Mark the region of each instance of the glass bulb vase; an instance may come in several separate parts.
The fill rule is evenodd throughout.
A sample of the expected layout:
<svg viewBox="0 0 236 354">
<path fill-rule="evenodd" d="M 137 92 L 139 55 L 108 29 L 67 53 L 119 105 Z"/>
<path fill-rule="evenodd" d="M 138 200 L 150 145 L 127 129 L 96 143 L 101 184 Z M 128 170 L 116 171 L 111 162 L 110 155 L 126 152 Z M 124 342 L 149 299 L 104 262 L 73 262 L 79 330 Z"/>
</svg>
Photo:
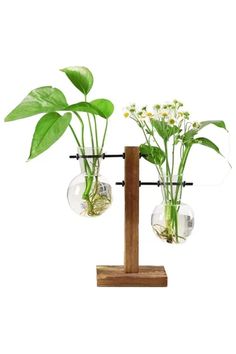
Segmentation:
<svg viewBox="0 0 236 354">
<path fill-rule="evenodd" d="M 173 176 L 172 179 L 166 177 L 162 179 L 162 190 L 163 200 L 161 204 L 156 206 L 152 214 L 151 221 L 152 227 L 154 232 L 159 238 L 168 243 L 175 244 L 179 244 L 184 242 L 188 238 L 192 231 L 194 226 L 194 215 L 191 207 L 188 205 L 181 202 L 182 190 L 182 176 Z M 172 183 L 178 183 L 176 185 Z"/>
<path fill-rule="evenodd" d="M 72 210 L 78 214 L 82 216 L 88 216 L 92 217 L 101 215 L 108 209 L 111 204 L 112 200 L 111 186 L 106 180 L 100 173 L 101 158 L 97 157 L 82 157 L 89 155 L 101 155 L 101 149 L 85 148 L 79 149 L 81 173 L 73 179 L 69 185 L 67 195 L 69 204 Z"/>
</svg>

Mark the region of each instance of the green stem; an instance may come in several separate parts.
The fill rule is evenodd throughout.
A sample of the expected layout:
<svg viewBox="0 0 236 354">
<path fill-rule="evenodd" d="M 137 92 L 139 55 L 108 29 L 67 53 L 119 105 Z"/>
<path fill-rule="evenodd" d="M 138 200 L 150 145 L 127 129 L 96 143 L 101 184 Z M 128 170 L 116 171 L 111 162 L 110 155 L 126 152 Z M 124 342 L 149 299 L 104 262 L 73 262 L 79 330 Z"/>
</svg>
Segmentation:
<svg viewBox="0 0 236 354">
<path fill-rule="evenodd" d="M 95 130 L 95 134 L 96 148 L 96 154 L 99 154 L 99 146 L 98 139 L 98 135 L 97 124 L 96 117 L 93 113 L 94 124 Z"/>
<path fill-rule="evenodd" d="M 173 190 L 172 181 L 172 177 L 170 169 L 169 161 L 168 156 L 168 149 L 167 142 L 168 141 L 164 140 L 164 144 L 166 159 L 166 174 L 167 184 L 166 186 L 168 199 L 170 196 L 171 201 L 173 201 Z M 168 184 L 169 183 L 171 184 Z"/>
<path fill-rule="evenodd" d="M 94 154 L 94 141 L 92 127 L 89 113 L 87 113 L 88 122 L 89 126 L 90 134 L 91 143 L 93 152 Z M 87 102 L 87 96 L 85 95 L 84 94 L 85 102 Z"/>
<path fill-rule="evenodd" d="M 174 166 L 175 160 L 174 162 L 175 154 L 175 143 L 174 145 L 175 139 L 175 134 L 173 137 L 172 152 L 172 162 L 171 175 L 173 176 L 174 170 Z"/>
<path fill-rule="evenodd" d="M 155 163 L 155 166 L 160 177 L 162 181 L 163 184 L 164 182 L 164 177 L 163 173 L 162 168 L 161 166 L 157 166 Z M 149 146 L 150 146 L 150 143 L 148 139 L 144 129 L 142 125 L 142 123 L 140 126 L 142 130 L 146 141 Z M 167 200 L 166 192 L 165 188 L 162 189 L 164 193 L 164 199 Z M 155 138 L 153 134 L 152 136 L 153 138 L 158 147 L 160 148 L 160 147 Z"/>
<path fill-rule="evenodd" d="M 70 123 L 69 126 L 74 137 L 78 146 L 81 148 L 81 145 L 78 139 L 78 137 L 77 137 L 75 132 L 72 126 L 71 125 Z"/>
<path fill-rule="evenodd" d="M 85 154 L 85 149 L 84 132 L 84 124 L 82 119 L 78 113 L 76 112 L 73 113 L 77 116 L 77 117 L 79 120 L 81 124 L 81 137 L 82 145 L 80 145 L 81 151 L 84 156 Z M 83 161 L 84 163 L 85 172 L 88 174 L 89 172 L 91 175 L 91 170 L 88 162 L 86 158 L 85 157 Z"/>
<path fill-rule="evenodd" d="M 176 189 L 175 199 L 175 203 L 179 202 L 178 201 L 178 199 L 179 189 L 181 192 L 182 188 L 182 182 L 183 174 L 186 164 L 187 159 L 192 145 L 191 144 L 187 146 L 186 147 L 183 152 L 182 158 L 179 166 L 178 173 L 178 183 Z"/>
<path fill-rule="evenodd" d="M 92 148 L 93 154 L 94 152 L 94 141 L 92 127 L 89 113 L 87 113 L 88 123 L 89 124 L 90 136 Z"/>
<path fill-rule="evenodd" d="M 161 164 L 159 167 L 159 171 L 158 172 L 162 183 L 164 183 L 164 175 Z M 152 125 L 152 132 L 151 130 L 152 137 L 154 141 L 158 148 L 159 146 L 160 150 L 161 148 L 155 137 L 153 127 Z M 165 198 L 166 200 L 166 195 Z M 165 192 L 165 189 L 164 190 Z"/>
<path fill-rule="evenodd" d="M 108 118 L 106 118 L 106 122 L 103 136 L 101 147 L 100 154 L 102 153 L 104 146 L 106 136 L 108 127 Z"/>
<path fill-rule="evenodd" d="M 85 185 L 86 183 L 85 189 L 83 193 L 83 199 L 90 201 L 89 200 L 89 196 L 90 192 L 93 182 L 93 180 L 94 176 L 92 175 L 86 175 L 85 178 Z"/>
<path fill-rule="evenodd" d="M 81 138 L 83 150 L 85 148 L 84 137 L 84 124 L 82 119 L 78 113 L 76 112 L 73 113 L 77 116 L 77 117 L 79 120 L 81 124 Z"/>
</svg>

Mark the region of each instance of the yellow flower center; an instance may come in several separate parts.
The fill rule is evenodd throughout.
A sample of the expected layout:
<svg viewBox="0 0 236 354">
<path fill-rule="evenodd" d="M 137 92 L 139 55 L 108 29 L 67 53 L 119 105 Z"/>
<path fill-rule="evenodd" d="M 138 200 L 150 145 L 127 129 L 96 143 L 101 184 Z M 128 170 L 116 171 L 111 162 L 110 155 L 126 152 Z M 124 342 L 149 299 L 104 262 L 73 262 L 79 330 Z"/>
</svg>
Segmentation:
<svg viewBox="0 0 236 354">
<path fill-rule="evenodd" d="M 125 112 L 124 115 L 125 118 L 128 118 L 129 117 L 129 113 L 127 112 Z"/>
<path fill-rule="evenodd" d="M 167 117 L 168 115 L 168 113 L 167 112 L 163 112 L 162 115 L 163 117 Z"/>
</svg>

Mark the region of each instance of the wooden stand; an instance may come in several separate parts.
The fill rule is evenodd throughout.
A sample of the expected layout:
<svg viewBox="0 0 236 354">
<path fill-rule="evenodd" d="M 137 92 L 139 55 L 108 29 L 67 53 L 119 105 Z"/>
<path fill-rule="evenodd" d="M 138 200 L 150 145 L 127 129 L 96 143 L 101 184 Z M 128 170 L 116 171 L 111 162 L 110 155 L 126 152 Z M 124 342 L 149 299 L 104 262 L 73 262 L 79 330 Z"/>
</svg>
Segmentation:
<svg viewBox="0 0 236 354">
<path fill-rule="evenodd" d="M 139 159 L 140 155 L 138 147 L 125 147 L 125 227 L 125 245 L 124 266 L 97 266 L 97 286 L 124 287 L 167 287 L 167 276 L 163 266 L 139 266 L 139 232 L 138 228 L 139 224 Z"/>
</svg>

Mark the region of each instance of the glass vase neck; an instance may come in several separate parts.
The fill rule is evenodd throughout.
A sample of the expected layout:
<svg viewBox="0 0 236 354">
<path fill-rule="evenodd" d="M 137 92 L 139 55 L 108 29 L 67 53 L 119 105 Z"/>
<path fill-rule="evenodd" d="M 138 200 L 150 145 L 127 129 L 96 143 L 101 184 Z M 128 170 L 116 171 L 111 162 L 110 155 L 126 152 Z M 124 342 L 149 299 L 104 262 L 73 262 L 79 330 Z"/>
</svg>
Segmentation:
<svg viewBox="0 0 236 354">
<path fill-rule="evenodd" d="M 103 150 L 99 147 L 100 148 L 86 147 L 83 148 L 81 147 L 78 148 L 78 153 L 80 157 L 79 161 L 80 163 L 81 173 L 88 175 L 98 176 L 100 171 L 100 166 L 102 158 L 103 157 L 97 157 L 97 155 L 101 155 Z M 84 156 L 90 156 L 92 157 L 82 157 Z M 93 157 L 90 155 L 96 155 Z"/>
<path fill-rule="evenodd" d="M 181 174 L 177 175 L 168 176 L 170 175 L 164 175 L 160 176 L 161 188 L 163 200 L 163 203 L 166 204 L 178 205 L 181 203 L 182 187 L 183 175 Z"/>
</svg>

